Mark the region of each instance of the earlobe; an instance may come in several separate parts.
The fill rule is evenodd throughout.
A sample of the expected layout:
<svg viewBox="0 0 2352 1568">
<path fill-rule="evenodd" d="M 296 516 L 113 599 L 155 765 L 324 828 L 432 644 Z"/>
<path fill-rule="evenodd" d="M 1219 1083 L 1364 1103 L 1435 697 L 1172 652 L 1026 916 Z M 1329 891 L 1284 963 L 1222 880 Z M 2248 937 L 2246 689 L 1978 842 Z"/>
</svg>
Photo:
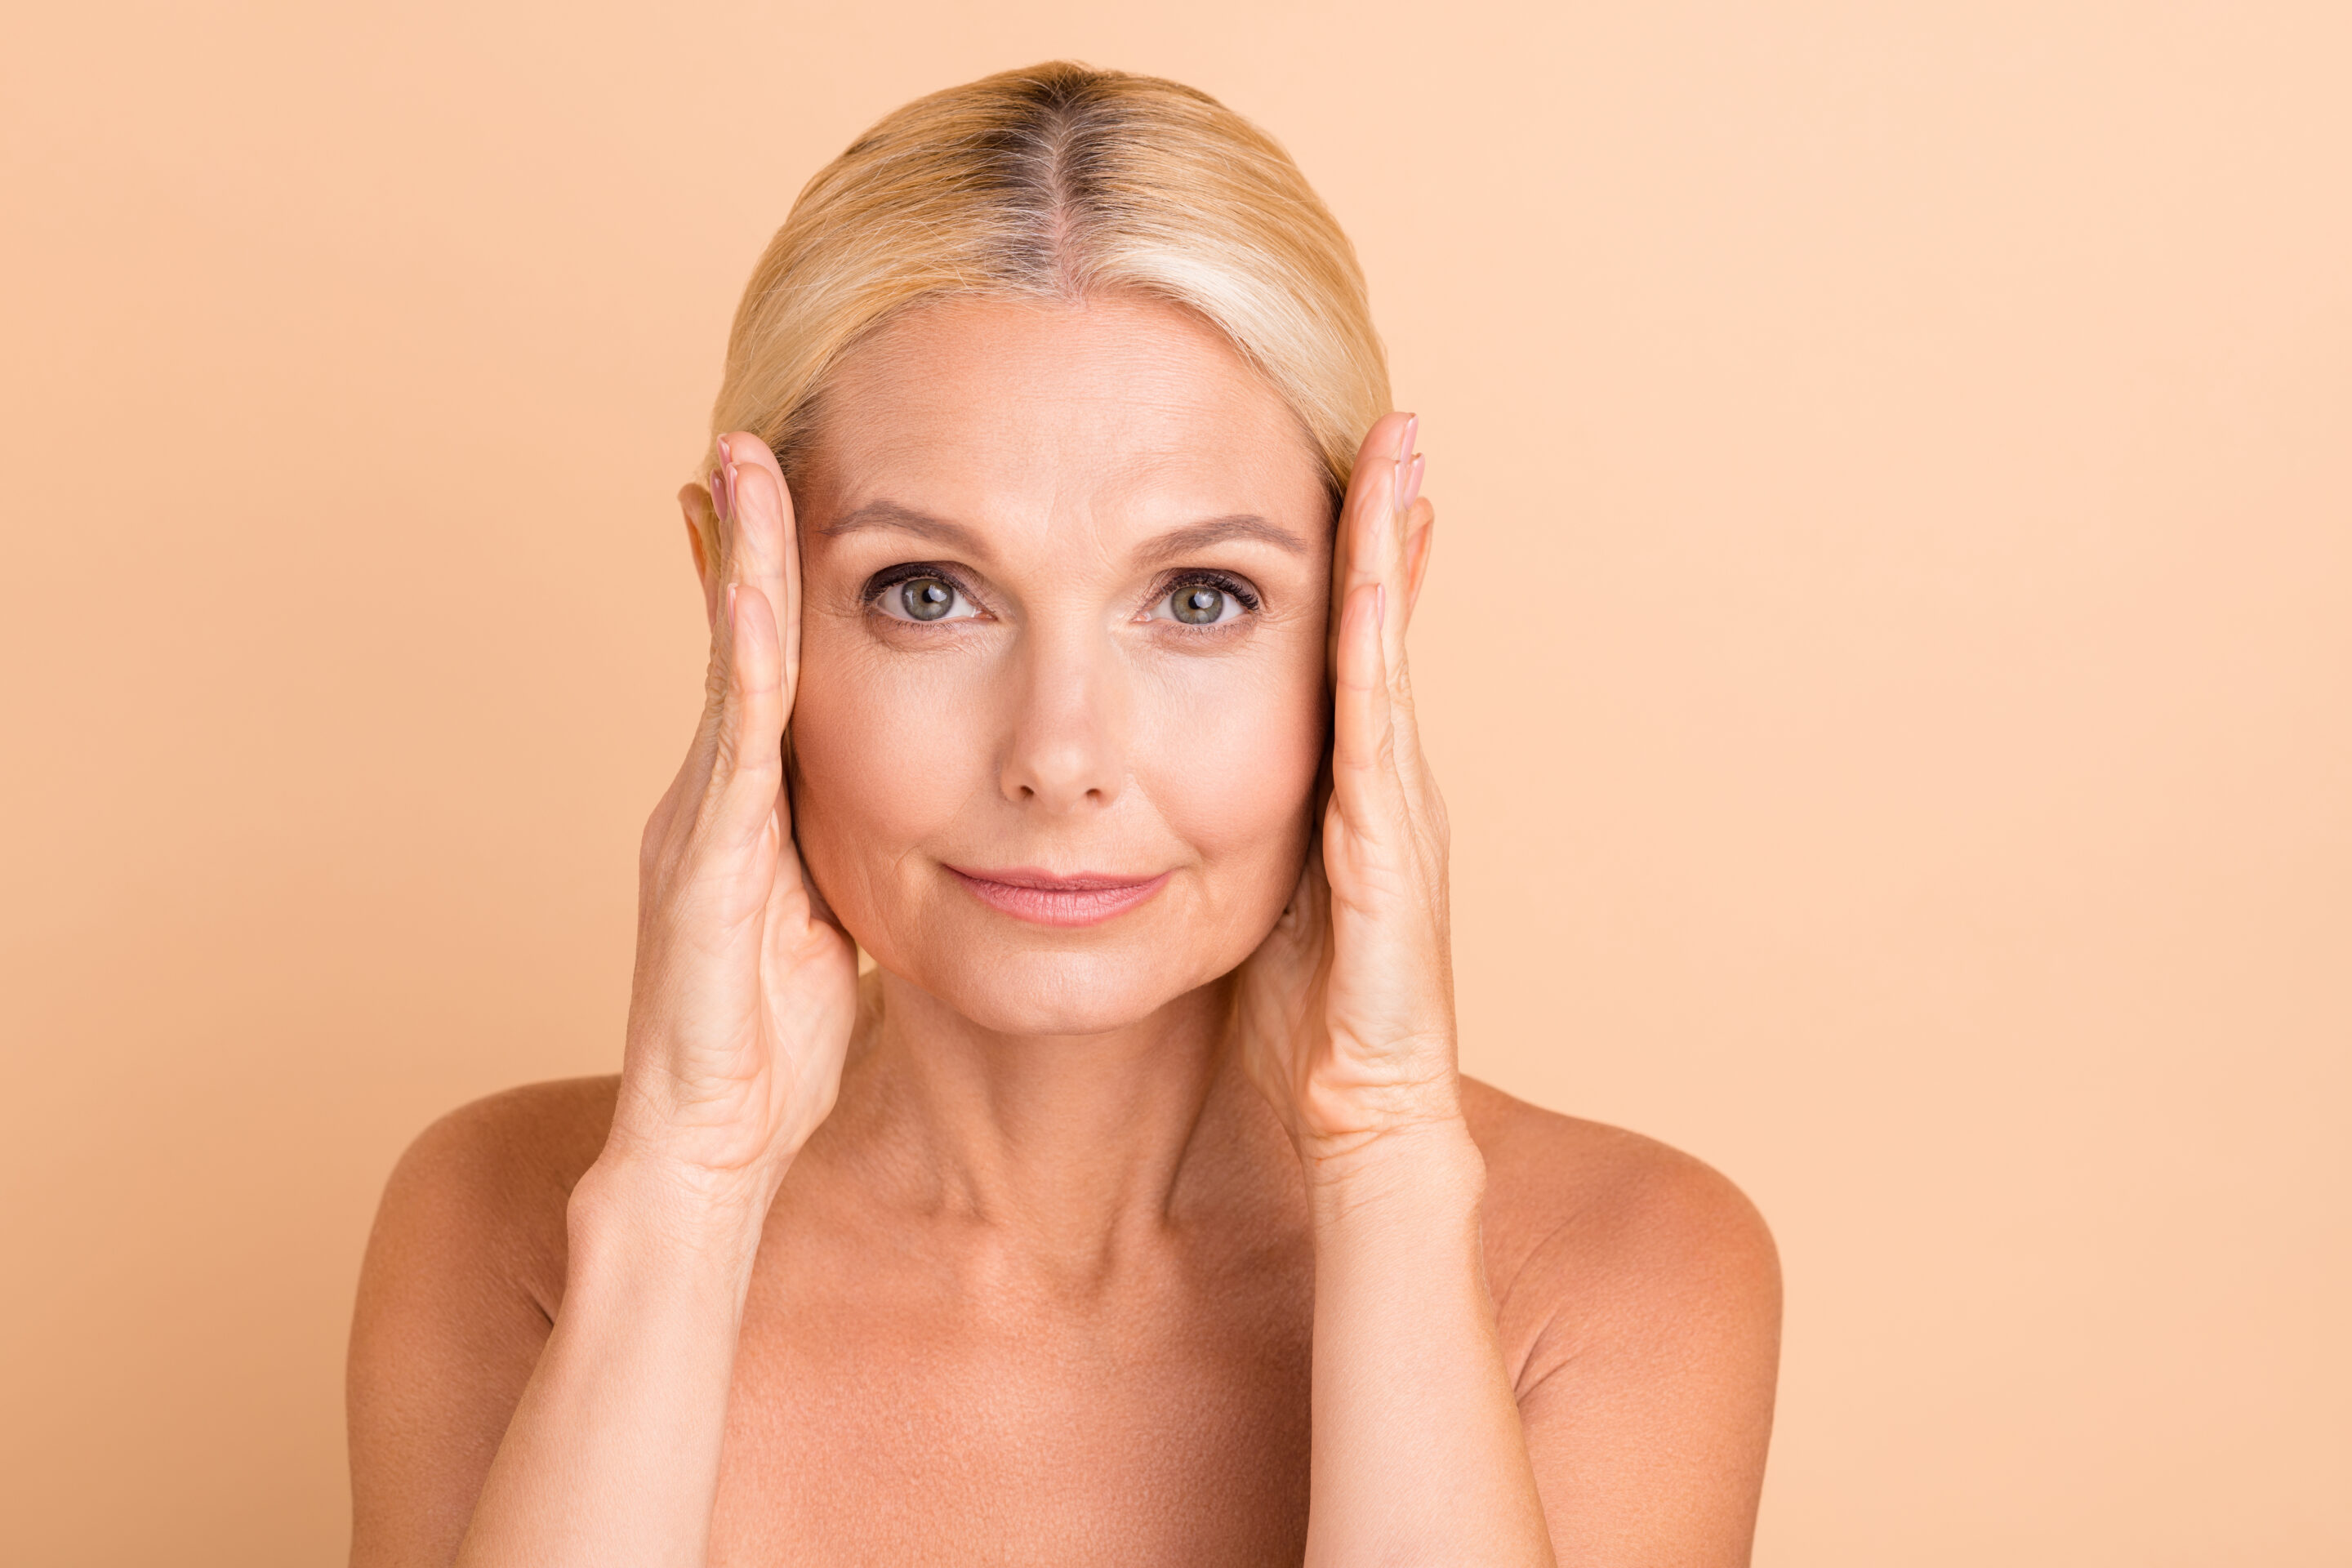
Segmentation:
<svg viewBox="0 0 2352 1568">
<path fill-rule="evenodd" d="M 710 495 L 702 484 L 688 482 L 677 494 L 685 522 L 691 557 L 705 603 L 707 621 L 714 625 L 717 613 L 717 582 L 714 566 L 719 555 L 716 546 L 716 514 Z"/>
</svg>

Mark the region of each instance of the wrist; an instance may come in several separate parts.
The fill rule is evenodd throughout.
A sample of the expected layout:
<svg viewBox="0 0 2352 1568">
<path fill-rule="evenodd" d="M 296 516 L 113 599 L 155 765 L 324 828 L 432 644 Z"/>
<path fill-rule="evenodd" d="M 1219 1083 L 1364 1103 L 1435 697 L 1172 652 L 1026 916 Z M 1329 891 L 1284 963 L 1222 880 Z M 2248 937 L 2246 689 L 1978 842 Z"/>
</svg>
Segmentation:
<svg viewBox="0 0 2352 1568">
<path fill-rule="evenodd" d="M 567 1232 L 575 1269 L 612 1259 L 624 1268 L 644 1266 L 688 1273 L 747 1274 L 782 1173 L 714 1171 L 610 1145 L 575 1185 L 567 1208 Z"/>
<path fill-rule="evenodd" d="M 1311 1211 L 1318 1231 L 1395 1221 L 1415 1225 L 1443 1224 L 1451 1217 L 1475 1223 L 1485 1192 L 1486 1161 L 1459 1114 L 1409 1123 L 1301 1151 Z"/>
</svg>

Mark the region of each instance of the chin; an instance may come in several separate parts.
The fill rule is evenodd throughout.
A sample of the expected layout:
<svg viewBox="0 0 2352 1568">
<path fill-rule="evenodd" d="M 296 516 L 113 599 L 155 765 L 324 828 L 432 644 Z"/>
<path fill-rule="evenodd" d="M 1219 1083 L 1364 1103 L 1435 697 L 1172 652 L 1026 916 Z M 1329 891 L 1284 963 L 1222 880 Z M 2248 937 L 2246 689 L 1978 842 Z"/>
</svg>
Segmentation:
<svg viewBox="0 0 2352 1568">
<path fill-rule="evenodd" d="M 976 1026 L 990 1032 L 1016 1037 L 1079 1037 L 1111 1033 L 1147 1019 L 1177 998 L 1220 977 L 1218 973 L 1188 973 L 1179 976 L 1150 972 L 1160 966 L 1137 963 L 1118 953 L 1040 951 L 979 963 L 950 963 L 930 977 L 908 976 Z"/>
<path fill-rule="evenodd" d="M 1171 1002 L 1222 977 L 1246 956 L 1248 946 L 1233 955 L 1186 954 L 1142 938 L 1073 945 L 1066 940 L 1033 939 L 1017 931 L 988 941 L 919 944 L 914 952 L 889 942 L 873 951 L 877 963 L 898 978 L 919 987 L 982 1030 L 1017 1037 L 1080 1037 L 1110 1033 L 1148 1019 Z"/>
</svg>

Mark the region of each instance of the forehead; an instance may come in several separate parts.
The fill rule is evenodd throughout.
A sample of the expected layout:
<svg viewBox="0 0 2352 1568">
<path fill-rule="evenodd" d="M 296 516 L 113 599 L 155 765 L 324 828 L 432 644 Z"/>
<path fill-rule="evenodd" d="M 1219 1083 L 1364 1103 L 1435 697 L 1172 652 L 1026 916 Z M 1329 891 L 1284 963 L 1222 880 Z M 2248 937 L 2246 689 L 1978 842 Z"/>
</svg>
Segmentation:
<svg viewBox="0 0 2352 1568">
<path fill-rule="evenodd" d="M 1308 529 L 1328 509 L 1321 465 L 1296 414 L 1213 329 L 1182 310 L 1150 300 L 1113 298 L 1073 304 L 965 299 L 926 305 L 896 319 L 852 353 L 827 391 L 812 466 L 831 510 L 845 511 L 880 500 L 983 522 L 1075 525 L 1119 532 L 1248 511 Z"/>
</svg>

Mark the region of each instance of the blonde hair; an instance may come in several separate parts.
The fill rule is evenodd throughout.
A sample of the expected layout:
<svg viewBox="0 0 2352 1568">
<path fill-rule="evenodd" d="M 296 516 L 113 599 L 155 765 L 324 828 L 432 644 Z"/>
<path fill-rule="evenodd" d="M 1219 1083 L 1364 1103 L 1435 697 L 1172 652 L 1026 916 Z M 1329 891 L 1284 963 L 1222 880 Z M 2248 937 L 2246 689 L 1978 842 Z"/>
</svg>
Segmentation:
<svg viewBox="0 0 2352 1568">
<path fill-rule="evenodd" d="M 1075 302 L 1101 292 L 1145 293 L 1189 310 L 1218 329 L 1294 408 L 1337 494 L 1343 490 L 1360 437 L 1389 407 L 1387 370 L 1352 246 L 1287 154 L 1265 133 L 1204 94 L 1171 81 L 1058 62 L 999 74 L 922 98 L 887 116 L 808 183 L 757 265 L 733 321 L 712 436 L 745 429 L 761 436 L 791 473 L 814 431 L 818 396 L 845 353 L 887 320 L 916 302 L 958 294 Z"/>
</svg>

